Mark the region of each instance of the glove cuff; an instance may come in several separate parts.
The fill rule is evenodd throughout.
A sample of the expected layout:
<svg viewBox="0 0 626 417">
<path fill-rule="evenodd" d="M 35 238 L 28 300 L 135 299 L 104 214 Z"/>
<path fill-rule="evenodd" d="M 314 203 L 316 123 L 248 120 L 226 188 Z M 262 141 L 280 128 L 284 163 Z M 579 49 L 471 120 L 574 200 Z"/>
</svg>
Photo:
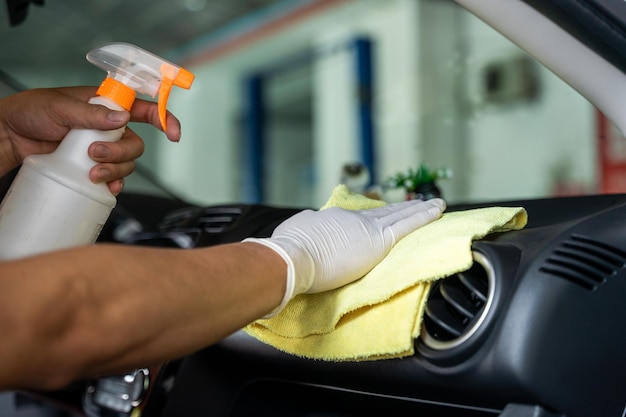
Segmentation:
<svg viewBox="0 0 626 417">
<path fill-rule="evenodd" d="M 307 290 L 309 288 L 298 288 L 296 280 L 296 267 L 294 263 L 293 255 L 290 255 L 289 250 L 284 248 L 283 246 L 276 242 L 276 239 L 266 238 L 247 238 L 242 241 L 245 242 L 251 242 L 260 244 L 270 248 L 280 255 L 287 265 L 287 271 L 286 288 L 281 304 L 264 316 L 263 319 L 271 318 L 279 313 L 288 303 L 293 297 Z M 305 281 L 311 281 L 309 278 Z"/>
</svg>

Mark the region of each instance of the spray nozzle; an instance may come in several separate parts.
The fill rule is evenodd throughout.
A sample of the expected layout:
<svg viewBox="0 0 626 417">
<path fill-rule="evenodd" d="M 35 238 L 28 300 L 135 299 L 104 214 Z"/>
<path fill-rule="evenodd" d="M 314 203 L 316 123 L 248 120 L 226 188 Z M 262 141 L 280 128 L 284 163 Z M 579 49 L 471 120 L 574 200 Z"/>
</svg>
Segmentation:
<svg viewBox="0 0 626 417">
<path fill-rule="evenodd" d="M 106 71 L 108 75 L 98 90 L 98 95 L 105 96 L 113 100 L 129 111 L 135 99 L 135 92 L 148 95 L 154 98 L 158 95 L 158 108 L 160 121 L 164 132 L 166 128 L 166 112 L 167 102 L 172 86 L 176 86 L 189 89 L 195 76 L 187 70 L 134 45 L 126 43 L 111 43 L 92 50 L 87 55 L 87 61 Z"/>
</svg>

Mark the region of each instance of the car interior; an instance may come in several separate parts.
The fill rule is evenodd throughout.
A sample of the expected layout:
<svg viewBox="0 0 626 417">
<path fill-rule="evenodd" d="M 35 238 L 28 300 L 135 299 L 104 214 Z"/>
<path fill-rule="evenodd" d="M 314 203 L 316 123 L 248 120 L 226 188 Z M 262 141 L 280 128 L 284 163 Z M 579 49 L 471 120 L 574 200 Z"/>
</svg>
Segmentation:
<svg viewBox="0 0 626 417">
<path fill-rule="evenodd" d="M 528 222 L 523 229 L 488 235 L 472 242 L 473 265 L 467 270 L 436 280 L 429 289 L 420 331 L 410 356 L 360 361 L 329 361 L 312 359 L 284 352 L 241 330 L 215 345 L 152 369 L 138 369 L 123 375 L 76 382 L 63 391 L 20 393 L 21 401 L 51 404 L 66 413 L 91 417 L 166 417 L 325 416 L 342 417 L 368 415 L 454 417 L 624 417 L 626 413 L 626 364 L 624 360 L 626 312 L 622 304 L 626 298 L 626 193 L 601 194 L 449 203 L 448 213 L 491 207 L 522 207 L 528 212 Z M 626 84 L 626 2 L 619 0 L 454 0 L 460 6 L 487 23 L 557 75 L 587 99 L 621 131 L 626 131 L 626 118 L 623 113 Z M 195 204 L 183 199 L 129 192 L 119 195 L 118 203 L 98 240 L 105 242 L 187 249 L 239 241 L 248 237 L 268 237 L 280 222 L 308 207 L 267 203 Z"/>
</svg>

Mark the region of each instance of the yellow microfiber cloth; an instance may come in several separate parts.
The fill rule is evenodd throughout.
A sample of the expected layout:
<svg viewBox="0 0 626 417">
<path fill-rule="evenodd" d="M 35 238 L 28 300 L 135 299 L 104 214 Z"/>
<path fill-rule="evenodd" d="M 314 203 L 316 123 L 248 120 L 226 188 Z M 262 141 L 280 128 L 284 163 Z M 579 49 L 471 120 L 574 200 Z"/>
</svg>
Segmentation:
<svg viewBox="0 0 626 417">
<path fill-rule="evenodd" d="M 524 208 L 491 207 L 446 213 L 441 218 L 411 233 L 395 245 L 390 253 L 364 277 L 343 287 L 323 293 L 298 295 L 275 317 L 255 321 L 243 329 L 246 333 L 284 352 L 307 358 L 334 361 L 358 361 L 405 357 L 414 354 L 414 339 L 419 336 L 424 306 L 431 283 L 435 280 L 469 269 L 472 265 L 471 242 L 491 233 L 522 229 L 527 223 L 527 214 Z M 357 210 L 379 207 L 387 203 L 353 193 L 343 184 L 334 189 L 329 201 L 321 208 L 338 207 Z"/>
</svg>

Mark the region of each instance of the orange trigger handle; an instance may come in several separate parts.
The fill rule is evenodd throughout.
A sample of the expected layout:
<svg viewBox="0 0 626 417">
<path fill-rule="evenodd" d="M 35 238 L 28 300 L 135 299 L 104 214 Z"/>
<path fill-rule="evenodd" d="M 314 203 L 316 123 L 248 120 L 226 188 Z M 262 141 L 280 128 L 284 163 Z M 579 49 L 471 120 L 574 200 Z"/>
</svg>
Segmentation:
<svg viewBox="0 0 626 417">
<path fill-rule="evenodd" d="M 158 97 L 158 112 L 161 125 L 164 132 L 166 131 L 166 126 L 167 104 L 171 90 L 174 85 L 182 88 L 189 89 L 194 79 L 194 75 L 186 69 L 177 67 L 167 64 L 163 64 L 161 67 L 162 80 Z"/>
</svg>

